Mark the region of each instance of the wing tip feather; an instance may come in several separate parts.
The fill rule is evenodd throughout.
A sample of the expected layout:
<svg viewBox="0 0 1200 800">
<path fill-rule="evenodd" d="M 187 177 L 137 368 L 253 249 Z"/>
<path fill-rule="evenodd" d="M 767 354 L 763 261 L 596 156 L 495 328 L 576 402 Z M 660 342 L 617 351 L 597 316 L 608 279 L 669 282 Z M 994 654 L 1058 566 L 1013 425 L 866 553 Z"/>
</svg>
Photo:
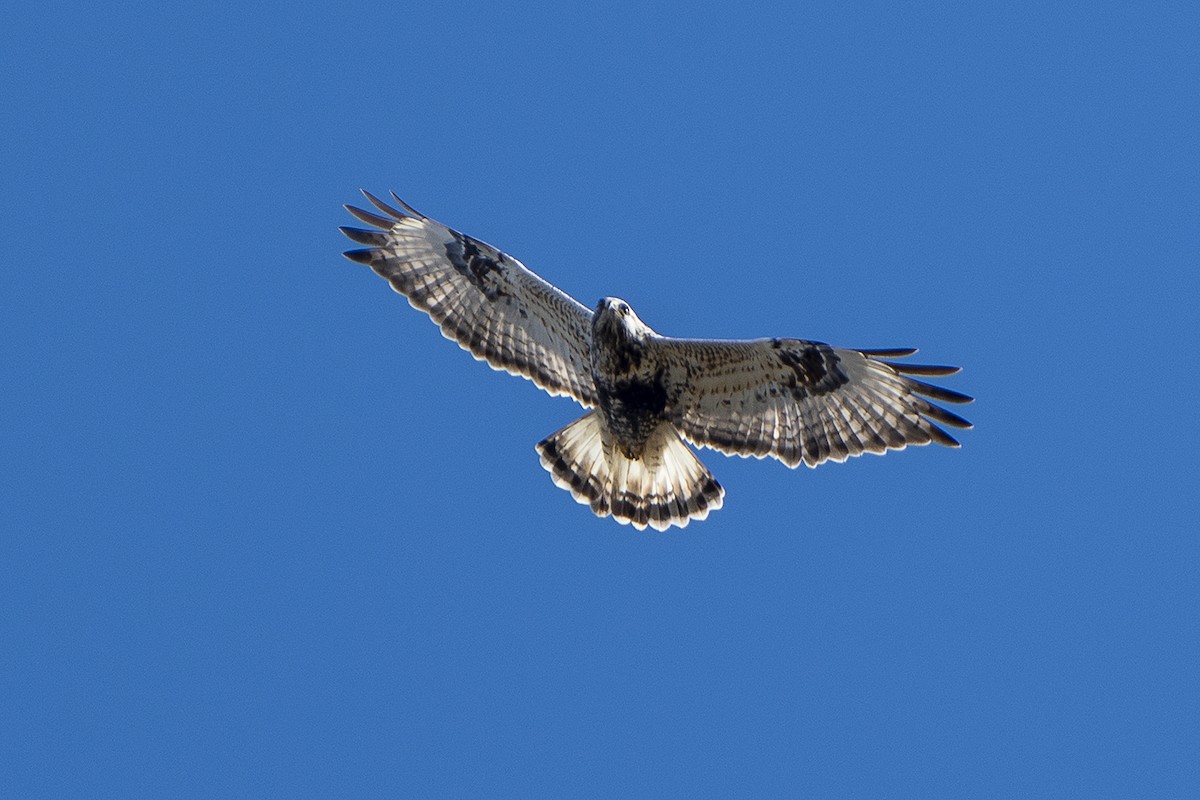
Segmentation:
<svg viewBox="0 0 1200 800">
<path fill-rule="evenodd" d="M 920 381 L 908 379 L 909 388 L 916 393 L 945 402 L 960 404 L 968 404 L 974 402 L 975 398 L 969 395 Z"/>
<path fill-rule="evenodd" d="M 377 249 L 373 248 L 368 248 L 364 249 L 356 249 L 343 252 L 343 256 L 352 261 L 363 264 L 370 265 L 374 262 Z"/>
<path fill-rule="evenodd" d="M 928 433 L 930 434 L 932 441 L 944 446 L 956 449 L 961 448 L 961 443 L 943 429 L 931 423 L 928 426 Z"/>
<path fill-rule="evenodd" d="M 369 202 L 381 211 L 393 217 L 397 220 L 403 220 L 408 216 L 401 211 L 389 205 L 375 196 L 365 189 L 360 189 L 360 191 Z"/>
<path fill-rule="evenodd" d="M 398 196 L 394 191 L 390 191 L 391 197 L 406 211 L 413 216 L 419 219 L 424 220 L 429 219 L 425 215 L 415 209 Z"/>
<path fill-rule="evenodd" d="M 388 230 L 392 229 L 396 221 L 395 219 L 382 216 L 350 204 L 344 204 L 343 207 L 352 215 L 361 221 L 380 228 L 384 230 Z"/>
<path fill-rule="evenodd" d="M 945 365 L 920 365 L 912 364 L 894 363 L 883 361 L 888 366 L 900 374 L 905 374 L 942 377 L 956 374 L 962 371 L 961 367 Z"/>
<path fill-rule="evenodd" d="M 859 352 L 866 356 L 874 358 L 902 358 L 910 356 L 919 352 L 919 348 L 885 348 L 883 349 L 860 349 Z"/>
<path fill-rule="evenodd" d="M 339 226 L 339 231 L 344 235 L 357 243 L 369 245 L 376 247 L 382 246 L 388 242 L 388 236 L 385 232 L 376 230 L 358 228 L 347 226 Z"/>
</svg>

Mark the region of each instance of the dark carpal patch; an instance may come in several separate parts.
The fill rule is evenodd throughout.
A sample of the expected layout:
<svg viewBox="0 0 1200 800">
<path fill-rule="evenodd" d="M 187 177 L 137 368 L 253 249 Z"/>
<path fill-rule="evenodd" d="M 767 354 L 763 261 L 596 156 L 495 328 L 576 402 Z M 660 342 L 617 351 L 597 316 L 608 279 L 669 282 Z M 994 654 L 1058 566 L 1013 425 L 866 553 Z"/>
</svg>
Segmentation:
<svg viewBox="0 0 1200 800">
<path fill-rule="evenodd" d="M 449 231 L 454 239 L 445 246 L 447 256 L 456 269 L 485 295 L 491 302 L 508 294 L 499 287 L 499 280 L 506 270 L 503 264 L 483 251 L 476 241 L 455 231 Z"/>
<path fill-rule="evenodd" d="M 846 384 L 849 379 L 840 366 L 840 359 L 830 346 L 820 343 L 772 339 L 772 346 L 783 365 L 792 371 L 786 376 L 786 384 L 798 400 L 808 396 L 826 394 Z"/>
</svg>

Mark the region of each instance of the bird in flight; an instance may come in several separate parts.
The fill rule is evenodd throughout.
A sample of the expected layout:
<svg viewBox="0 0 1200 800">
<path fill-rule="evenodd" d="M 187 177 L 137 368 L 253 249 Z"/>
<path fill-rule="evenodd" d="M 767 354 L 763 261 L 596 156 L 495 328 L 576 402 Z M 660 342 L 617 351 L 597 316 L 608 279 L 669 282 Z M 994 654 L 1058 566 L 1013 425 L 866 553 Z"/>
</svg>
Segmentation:
<svg viewBox="0 0 1200 800">
<path fill-rule="evenodd" d="M 551 395 L 568 395 L 589 411 L 535 446 L 554 482 L 599 515 L 639 529 L 681 527 L 722 507 L 724 490 L 685 442 L 740 456 L 773 457 L 792 467 L 935 442 L 953 448 L 960 444 L 940 426 L 971 428 L 965 419 L 934 403 L 969 403 L 973 398 L 914 378 L 955 374 L 959 368 L 898 362 L 916 349 L 853 350 L 801 339 L 777 338 L 738 341 L 672 338 L 655 333 L 621 298 L 605 297 L 591 310 L 498 249 L 427 218 L 391 194 L 402 211 L 363 191 L 378 213 L 346 204 L 348 212 L 374 228 L 341 227 L 341 232 L 366 248 L 347 251 L 345 257 L 370 266 L 415 308 L 429 315 L 445 336 L 494 368 L 527 378 Z"/>
</svg>

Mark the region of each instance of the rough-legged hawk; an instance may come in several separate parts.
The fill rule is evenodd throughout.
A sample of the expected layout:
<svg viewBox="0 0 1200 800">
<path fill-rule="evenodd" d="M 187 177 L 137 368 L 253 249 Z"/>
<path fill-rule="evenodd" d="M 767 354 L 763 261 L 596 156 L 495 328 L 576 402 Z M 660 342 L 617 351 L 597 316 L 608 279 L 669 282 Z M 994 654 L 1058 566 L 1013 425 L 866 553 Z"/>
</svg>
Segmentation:
<svg viewBox="0 0 1200 800">
<path fill-rule="evenodd" d="M 793 467 L 934 442 L 955 448 L 959 443 L 938 425 L 971 428 L 965 419 L 928 401 L 967 403 L 972 398 L 910 377 L 950 375 L 958 368 L 896 363 L 916 349 L 858 350 L 835 348 L 820 342 L 780 338 L 740 341 L 674 339 L 654 333 L 620 298 L 603 298 L 592 311 L 538 276 L 509 255 L 419 214 L 393 194 L 405 214 L 364 191 L 364 195 L 384 216 L 348 205 L 350 213 L 379 230 L 342 227 L 344 234 L 367 247 L 344 253 L 349 259 L 369 265 L 416 308 L 430 315 L 446 336 L 494 368 L 528 378 L 552 395 L 568 395 L 591 411 L 537 445 L 540 460 L 555 482 L 596 513 L 640 529 L 682 527 L 722 506 L 724 490 L 684 441 L 741 456 L 774 457 Z"/>
</svg>

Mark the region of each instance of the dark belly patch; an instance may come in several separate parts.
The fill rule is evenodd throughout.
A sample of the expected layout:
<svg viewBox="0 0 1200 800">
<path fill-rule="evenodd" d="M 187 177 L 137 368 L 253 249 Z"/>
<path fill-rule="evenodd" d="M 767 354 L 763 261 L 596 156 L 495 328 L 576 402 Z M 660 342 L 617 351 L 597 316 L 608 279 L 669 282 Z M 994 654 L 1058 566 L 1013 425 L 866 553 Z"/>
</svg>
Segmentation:
<svg viewBox="0 0 1200 800">
<path fill-rule="evenodd" d="M 609 398 L 613 404 L 622 408 L 625 413 L 632 415 L 650 415 L 661 419 L 666 406 L 667 392 L 661 381 L 661 372 L 654 380 L 644 382 L 636 381 L 621 381 L 613 384 Z"/>
<path fill-rule="evenodd" d="M 655 375 L 647 379 L 626 378 L 598 383 L 600 406 L 610 430 L 628 457 L 638 457 L 647 439 L 664 420 L 668 397 L 664 381 L 665 369 L 659 369 Z"/>
</svg>

